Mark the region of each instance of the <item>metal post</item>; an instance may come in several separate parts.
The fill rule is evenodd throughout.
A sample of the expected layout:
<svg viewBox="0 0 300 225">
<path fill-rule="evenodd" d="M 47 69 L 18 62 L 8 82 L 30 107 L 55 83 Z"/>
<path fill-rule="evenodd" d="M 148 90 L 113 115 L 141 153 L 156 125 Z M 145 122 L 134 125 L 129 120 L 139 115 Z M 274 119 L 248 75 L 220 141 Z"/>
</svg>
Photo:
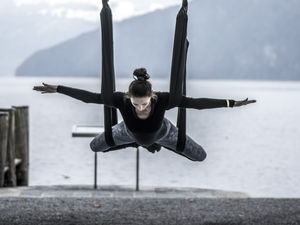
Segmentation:
<svg viewBox="0 0 300 225">
<path fill-rule="evenodd" d="M 137 147 L 136 156 L 136 191 L 139 191 L 139 147 Z"/>
<path fill-rule="evenodd" d="M 94 189 L 97 189 L 97 152 L 95 152 L 94 159 Z"/>
</svg>

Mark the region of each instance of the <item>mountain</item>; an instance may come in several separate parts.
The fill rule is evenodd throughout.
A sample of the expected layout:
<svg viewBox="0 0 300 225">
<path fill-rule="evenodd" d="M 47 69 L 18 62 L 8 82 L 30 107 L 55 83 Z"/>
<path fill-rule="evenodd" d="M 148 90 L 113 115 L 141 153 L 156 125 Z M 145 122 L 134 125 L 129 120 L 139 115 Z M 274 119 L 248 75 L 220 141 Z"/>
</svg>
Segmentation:
<svg viewBox="0 0 300 225">
<path fill-rule="evenodd" d="M 43 4 L 31 5 L 23 5 L 19 6 L 15 5 L 14 1 L 8 0 L 2 0 L 0 6 L 0 76 L 9 75 L 13 75 L 18 65 L 19 65 L 27 58 L 37 51 L 48 46 L 53 46 L 63 41 L 71 38 L 83 32 L 86 32 L 98 26 L 98 23 L 83 20 L 75 18 L 67 18 L 57 15 L 45 12 L 47 8 L 49 12 L 55 9 Z M 61 5 L 60 7 L 75 9 L 79 7 L 78 5 L 69 5 Z M 84 6 L 80 5 L 81 9 Z"/>
<path fill-rule="evenodd" d="M 189 5 L 188 38 L 190 42 L 188 56 L 187 73 L 189 78 L 232 79 L 285 79 L 300 80 L 300 47 L 298 43 L 300 39 L 300 1 L 296 0 L 283 1 L 279 0 L 194 0 Z M 135 68 L 142 66 L 147 68 L 152 77 L 168 77 L 170 72 L 175 21 L 179 7 L 172 7 L 157 11 L 144 15 L 128 19 L 114 24 L 114 39 L 116 76 L 129 76 Z M 101 52 L 99 28 L 83 34 L 47 49 L 40 50 L 24 61 L 16 70 L 16 76 L 22 76 L 28 75 L 35 76 L 99 76 L 101 67 Z"/>
</svg>

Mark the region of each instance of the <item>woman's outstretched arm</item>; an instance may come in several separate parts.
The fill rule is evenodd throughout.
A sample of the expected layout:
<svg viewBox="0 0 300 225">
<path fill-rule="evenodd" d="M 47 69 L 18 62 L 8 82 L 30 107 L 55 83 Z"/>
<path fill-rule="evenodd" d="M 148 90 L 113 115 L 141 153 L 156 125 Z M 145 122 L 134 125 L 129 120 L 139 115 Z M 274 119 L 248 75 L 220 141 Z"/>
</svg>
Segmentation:
<svg viewBox="0 0 300 225">
<path fill-rule="evenodd" d="M 181 102 L 178 107 L 188 108 L 201 109 L 219 108 L 222 107 L 234 107 L 238 106 L 245 105 L 256 102 L 256 100 L 248 100 L 248 98 L 245 98 L 247 99 L 241 101 L 237 101 L 229 99 L 221 99 L 201 98 L 194 98 L 183 96 Z"/>
<path fill-rule="evenodd" d="M 45 86 L 35 86 L 34 85 L 33 90 L 39 91 L 43 94 L 48 93 L 56 93 L 56 92 L 64 94 L 76 99 L 80 100 L 86 103 L 92 103 L 103 104 L 103 102 L 102 97 L 100 93 L 94 93 L 87 91 L 79 89 L 68 87 L 60 85 L 50 85 L 45 83 L 41 83 Z"/>
</svg>

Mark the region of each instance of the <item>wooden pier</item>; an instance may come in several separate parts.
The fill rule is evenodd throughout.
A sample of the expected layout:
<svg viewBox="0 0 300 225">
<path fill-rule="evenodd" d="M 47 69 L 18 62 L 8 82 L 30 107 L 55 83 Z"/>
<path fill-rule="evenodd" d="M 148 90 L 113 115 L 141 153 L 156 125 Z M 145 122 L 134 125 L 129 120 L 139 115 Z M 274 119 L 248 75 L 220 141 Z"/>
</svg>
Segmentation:
<svg viewBox="0 0 300 225">
<path fill-rule="evenodd" d="M 28 106 L 12 106 L 12 108 L 0 108 L 0 187 L 28 186 L 29 164 L 29 110 Z"/>
</svg>

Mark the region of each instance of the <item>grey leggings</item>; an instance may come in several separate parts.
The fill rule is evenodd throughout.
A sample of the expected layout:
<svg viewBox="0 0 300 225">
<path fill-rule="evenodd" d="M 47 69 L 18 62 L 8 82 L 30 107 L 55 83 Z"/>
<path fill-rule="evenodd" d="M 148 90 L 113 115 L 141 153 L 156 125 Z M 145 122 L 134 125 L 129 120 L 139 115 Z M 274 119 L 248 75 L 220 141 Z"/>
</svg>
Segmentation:
<svg viewBox="0 0 300 225">
<path fill-rule="evenodd" d="M 171 149 L 176 153 L 176 149 L 178 130 L 168 119 L 164 118 L 163 122 L 163 126 L 167 127 L 165 135 L 156 141 L 154 142 L 164 147 L 167 147 Z M 191 160 L 196 161 L 203 161 L 206 157 L 206 153 L 203 148 L 187 135 L 186 136 L 186 141 L 184 150 L 180 153 L 182 154 Z M 115 143 L 117 145 L 127 144 L 135 142 L 135 139 L 127 132 L 127 128 L 124 121 L 112 126 L 112 132 Z M 95 152 L 104 151 L 110 148 L 106 143 L 104 133 L 101 133 L 94 138 L 90 144 L 91 149 Z"/>
</svg>

